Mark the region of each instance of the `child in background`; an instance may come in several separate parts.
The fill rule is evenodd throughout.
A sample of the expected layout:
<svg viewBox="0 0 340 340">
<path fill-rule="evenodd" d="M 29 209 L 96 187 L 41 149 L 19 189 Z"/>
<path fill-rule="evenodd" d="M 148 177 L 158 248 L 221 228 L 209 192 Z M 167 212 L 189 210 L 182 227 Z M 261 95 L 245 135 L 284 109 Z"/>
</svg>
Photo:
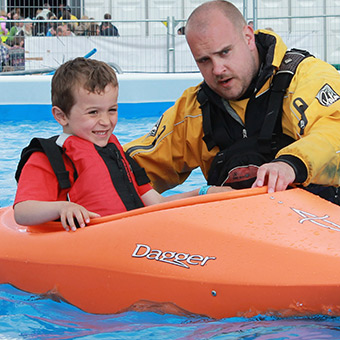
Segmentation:
<svg viewBox="0 0 340 340">
<path fill-rule="evenodd" d="M 113 134 L 118 118 L 118 82 L 114 70 L 106 63 L 92 59 L 76 58 L 60 66 L 52 78 L 52 114 L 63 129 L 63 133 L 50 143 L 56 143 L 61 149 L 63 161 L 67 172 L 74 175 L 67 176 L 70 183 L 67 188 L 60 184 L 48 157 L 44 152 L 32 152 L 19 171 L 18 187 L 14 204 L 14 212 L 17 223 L 25 225 L 34 225 L 59 219 L 66 230 L 76 230 L 77 225 L 82 228 L 93 218 L 117 213 L 145 206 L 200 194 L 228 191 L 227 187 L 204 187 L 185 193 L 164 197 L 152 188 L 144 171 L 135 164 L 131 167 L 118 140 Z"/>
</svg>

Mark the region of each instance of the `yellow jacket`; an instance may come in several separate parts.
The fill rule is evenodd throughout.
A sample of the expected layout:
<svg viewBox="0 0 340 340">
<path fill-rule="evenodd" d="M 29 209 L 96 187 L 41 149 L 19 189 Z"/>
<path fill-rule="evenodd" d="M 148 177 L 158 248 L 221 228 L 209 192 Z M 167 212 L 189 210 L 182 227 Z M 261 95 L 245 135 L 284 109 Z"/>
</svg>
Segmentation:
<svg viewBox="0 0 340 340">
<path fill-rule="evenodd" d="M 300 63 L 285 95 L 283 105 L 282 124 L 283 132 L 297 141 L 278 151 L 276 158 L 282 155 L 291 155 L 300 159 L 304 164 L 307 170 L 307 178 L 303 185 L 315 184 L 339 186 L 340 164 L 340 76 L 337 70 L 327 63 L 317 58 L 307 58 Z M 156 191 L 162 192 L 184 182 L 194 168 L 200 167 L 206 179 L 212 160 L 219 150 L 216 146 L 209 152 L 203 139 L 202 112 L 196 97 L 200 85 L 186 89 L 174 105 L 165 112 L 150 133 L 125 145 L 124 149 L 145 169 Z M 275 36 L 276 40 L 272 63 L 277 70 L 287 49 L 282 39 L 273 32 L 265 31 L 259 31 L 255 34 L 269 34 Z M 303 135 L 300 137 L 300 128 L 298 124 L 301 116 L 293 105 L 293 100 L 298 97 L 302 98 L 308 107 L 305 112 L 308 122 Z M 235 101 L 228 102 L 244 122 L 245 110 L 249 99 Z M 257 93 L 258 94 L 268 90 L 272 80 L 272 76 Z"/>
<path fill-rule="evenodd" d="M 7 20 L 4 18 L 6 17 L 0 16 L 0 23 L 1 21 L 0 28 L 0 37 L 3 43 L 4 42 L 7 40 L 7 36 L 8 32 L 6 28 L 6 23 L 3 21 Z"/>
</svg>

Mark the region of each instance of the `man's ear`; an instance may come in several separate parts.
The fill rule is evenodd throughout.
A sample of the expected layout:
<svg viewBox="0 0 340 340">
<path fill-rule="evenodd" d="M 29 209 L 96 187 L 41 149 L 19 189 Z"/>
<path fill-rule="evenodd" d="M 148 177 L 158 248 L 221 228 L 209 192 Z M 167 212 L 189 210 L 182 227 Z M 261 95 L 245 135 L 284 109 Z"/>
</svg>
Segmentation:
<svg viewBox="0 0 340 340">
<path fill-rule="evenodd" d="M 251 50 L 255 49 L 256 47 L 254 31 L 252 27 L 248 25 L 245 25 L 243 29 L 243 34 L 248 45 Z"/>
<path fill-rule="evenodd" d="M 53 106 L 52 109 L 52 113 L 55 119 L 60 125 L 65 126 L 68 124 L 68 120 L 64 112 L 57 106 Z"/>
</svg>

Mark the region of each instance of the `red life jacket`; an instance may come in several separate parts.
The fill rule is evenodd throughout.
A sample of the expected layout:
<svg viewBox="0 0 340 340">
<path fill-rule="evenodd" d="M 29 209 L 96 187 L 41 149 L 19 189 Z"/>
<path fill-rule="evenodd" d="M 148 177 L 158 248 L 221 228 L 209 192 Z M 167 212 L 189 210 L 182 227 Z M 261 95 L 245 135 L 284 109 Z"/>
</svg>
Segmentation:
<svg viewBox="0 0 340 340">
<path fill-rule="evenodd" d="M 40 151 L 46 154 L 56 175 L 61 189 L 65 189 L 69 188 L 68 197 L 70 201 L 81 205 L 90 211 L 96 212 L 102 216 L 118 213 L 145 206 L 144 205 L 138 192 L 138 186 L 147 184 L 149 181 L 144 170 L 135 163 L 129 164 L 129 163 L 120 144 L 115 136 L 111 135 L 107 146 L 103 147 L 99 147 L 90 142 L 75 136 L 69 136 L 65 141 L 62 149 L 56 145 L 56 136 L 49 139 L 38 138 L 34 138 L 27 147 L 23 150 L 16 174 L 16 179 L 19 180 L 22 168 L 33 152 Z M 73 176 L 68 175 L 73 172 Z"/>
<path fill-rule="evenodd" d="M 137 184 L 128 162 L 125 157 L 123 149 L 115 136 L 111 135 L 108 145 L 104 147 L 99 147 L 90 142 L 75 136 L 71 136 L 66 139 L 63 145 L 64 152 L 72 161 L 78 173 L 78 177 L 68 193 L 69 200 L 83 206 L 90 211 L 96 212 L 103 216 L 117 213 L 133 209 L 144 206 L 140 197 L 137 191 Z"/>
</svg>

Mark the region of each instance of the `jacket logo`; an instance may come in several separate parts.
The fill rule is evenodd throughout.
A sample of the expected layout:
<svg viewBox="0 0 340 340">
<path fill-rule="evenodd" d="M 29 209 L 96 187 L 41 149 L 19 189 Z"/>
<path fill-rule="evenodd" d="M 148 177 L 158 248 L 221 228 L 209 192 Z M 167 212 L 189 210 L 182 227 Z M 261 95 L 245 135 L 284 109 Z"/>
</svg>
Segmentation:
<svg viewBox="0 0 340 340">
<path fill-rule="evenodd" d="M 183 253 L 174 251 L 162 251 L 157 249 L 153 249 L 149 246 L 144 244 L 137 244 L 135 249 L 131 257 L 138 258 L 142 258 L 144 257 L 149 260 L 154 260 L 178 266 L 183 268 L 190 269 L 190 266 L 198 265 L 203 266 L 210 260 L 215 260 L 216 257 L 205 256 L 199 255 L 192 255 L 187 253 Z"/>
<path fill-rule="evenodd" d="M 316 97 L 321 105 L 328 107 L 340 99 L 340 96 L 334 91 L 330 85 L 326 84 L 321 88 L 321 89 L 316 96 Z"/>
<path fill-rule="evenodd" d="M 319 226 L 340 232 L 340 225 L 337 224 L 327 219 L 331 216 L 326 215 L 322 216 L 319 216 L 293 208 L 291 208 L 292 210 L 302 217 L 304 217 L 298 222 L 302 224 L 306 221 L 309 221 Z"/>
<path fill-rule="evenodd" d="M 159 127 L 162 120 L 163 116 L 161 116 L 153 127 L 150 131 L 148 135 L 148 136 L 155 137 Z"/>
</svg>

